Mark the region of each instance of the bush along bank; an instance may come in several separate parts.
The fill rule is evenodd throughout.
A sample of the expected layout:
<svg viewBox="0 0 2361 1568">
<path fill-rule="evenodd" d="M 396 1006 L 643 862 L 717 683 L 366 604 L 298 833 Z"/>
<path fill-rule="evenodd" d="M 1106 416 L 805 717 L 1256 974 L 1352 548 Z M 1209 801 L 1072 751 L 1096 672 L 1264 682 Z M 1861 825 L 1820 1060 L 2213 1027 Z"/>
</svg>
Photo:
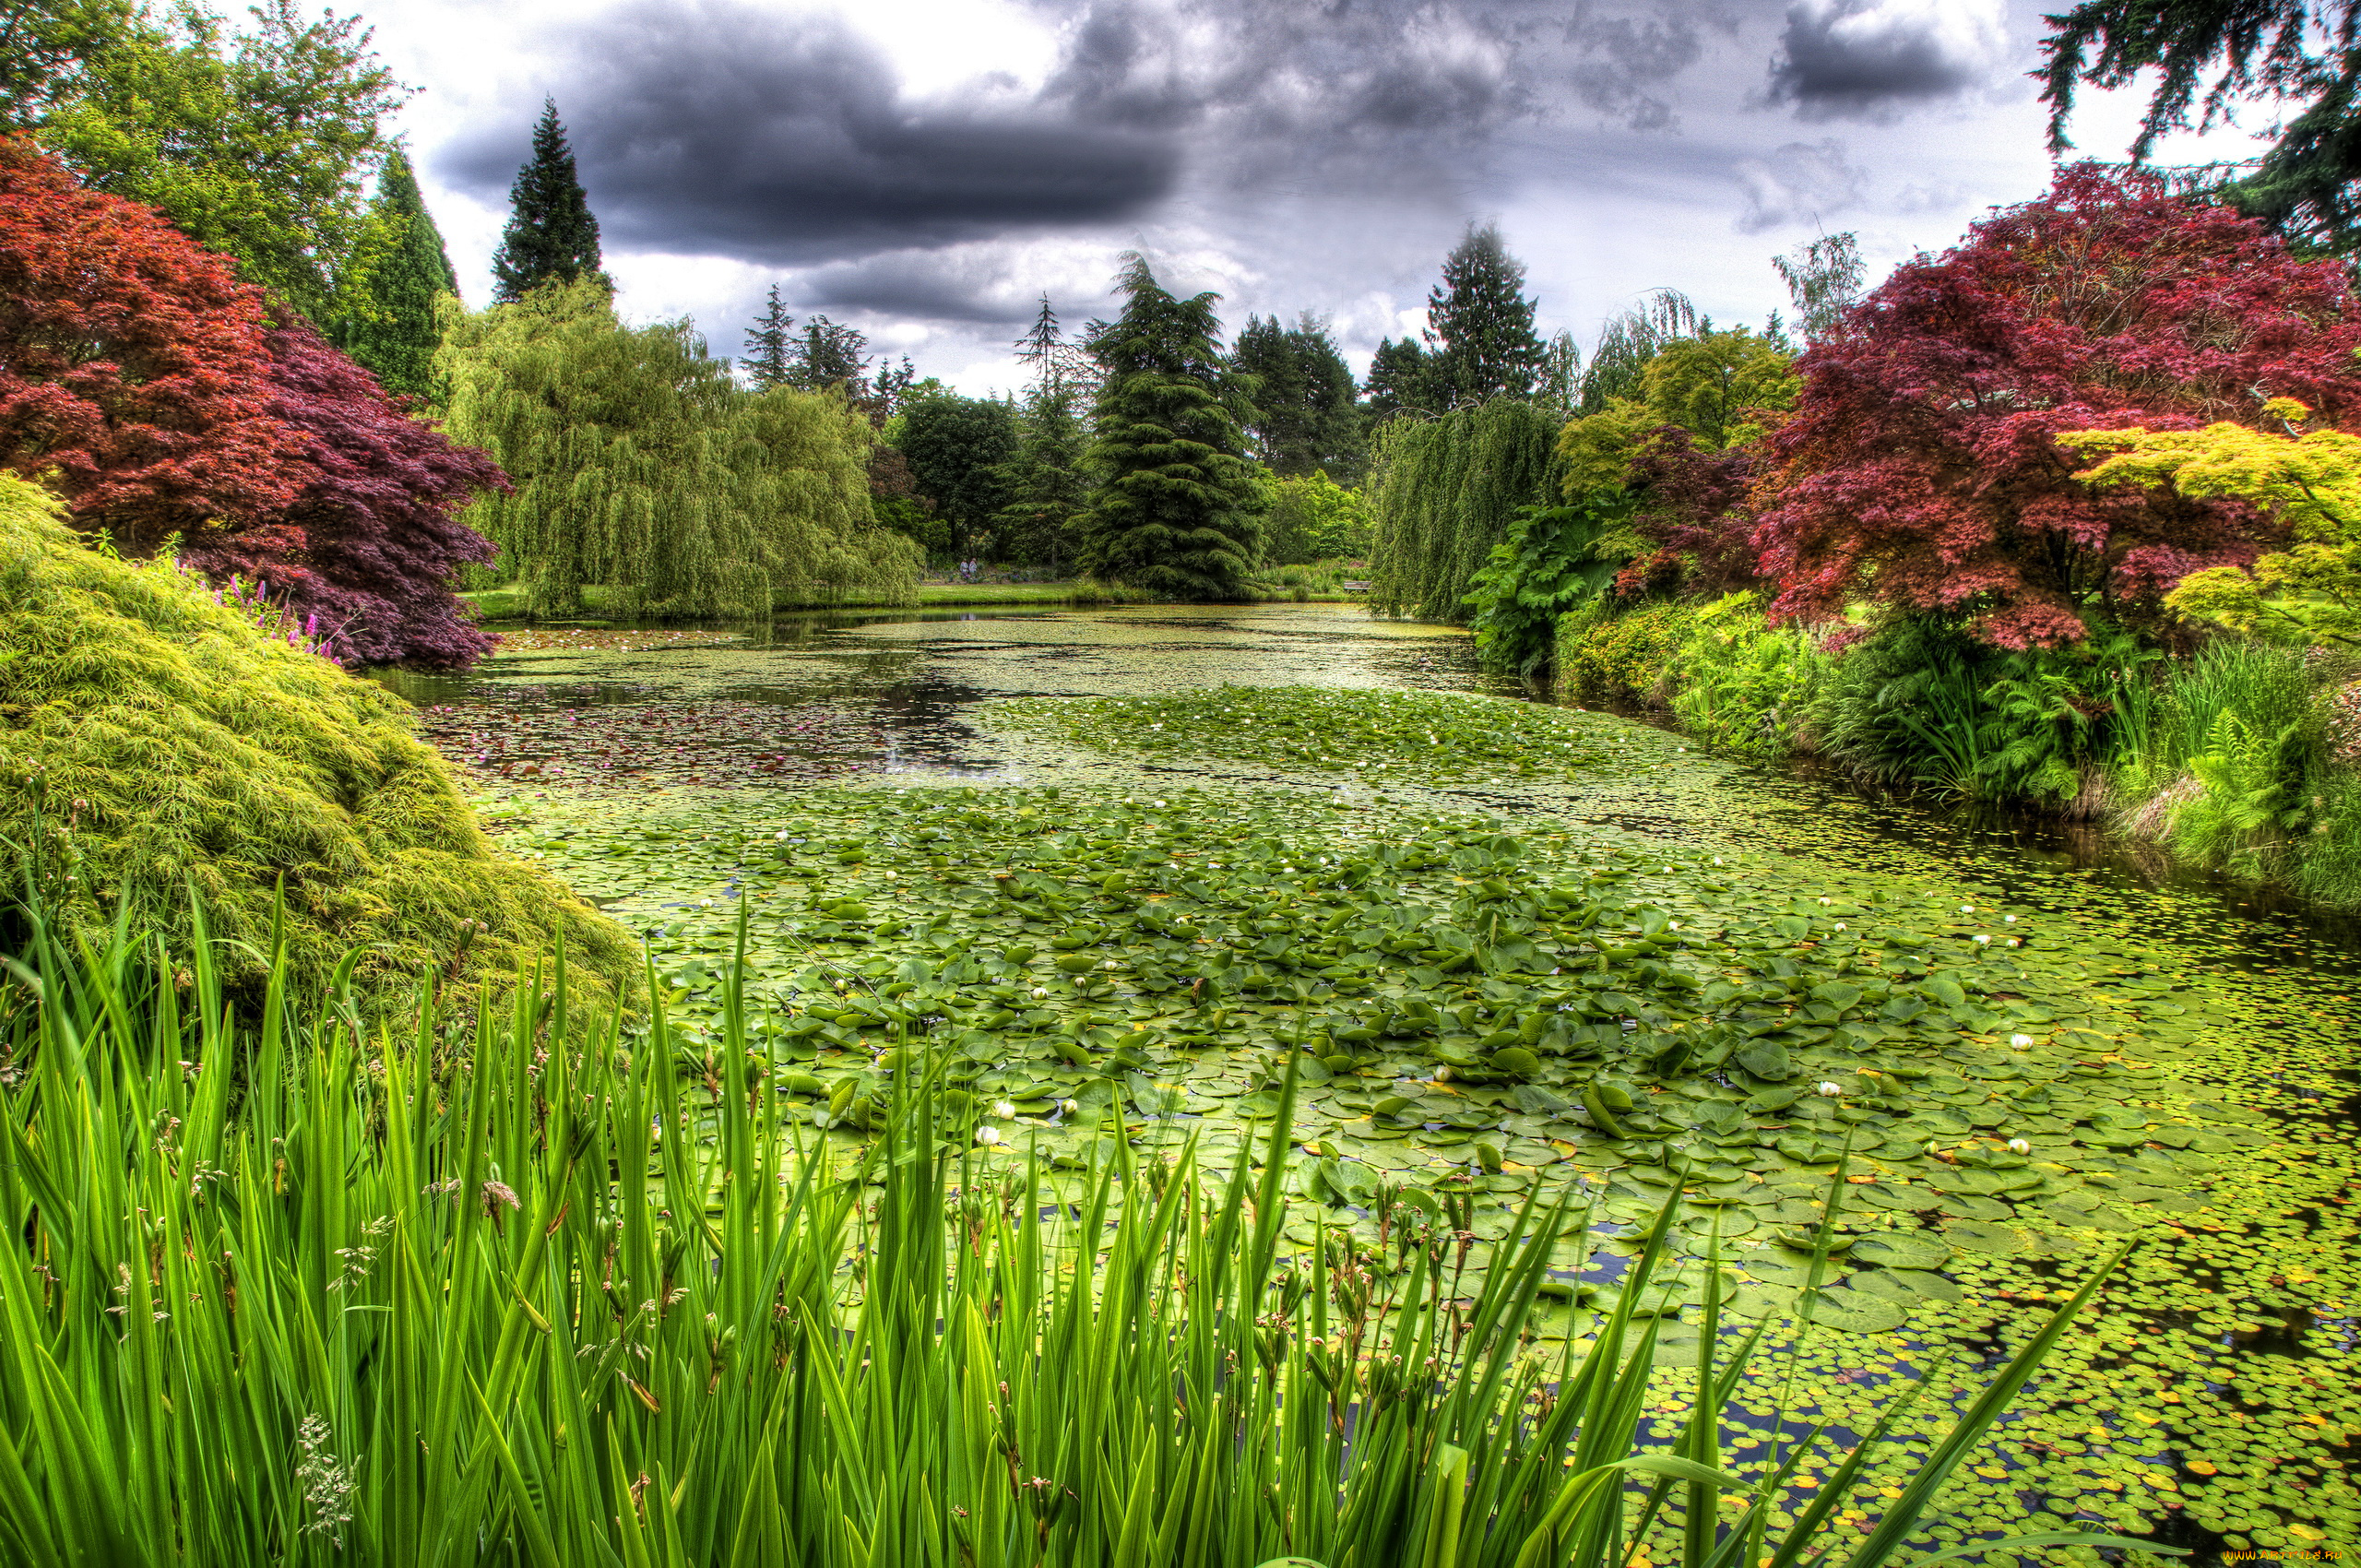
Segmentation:
<svg viewBox="0 0 2361 1568">
<path fill-rule="evenodd" d="M 2106 826 L 2198 864 L 2282 885 L 2331 907 L 2361 906 L 2361 660 L 2323 647 L 2293 647 L 2223 636 L 2175 657 L 2106 626 L 2061 649 L 1996 650 L 1936 620 L 1895 616 L 1866 628 L 1850 621 L 1815 627 L 1771 624 L 1756 594 L 1739 592 L 1708 601 L 1587 602 L 1560 618 L 1554 657 L 1560 698 L 1639 706 L 1668 714 L 1695 740 L 1716 750 L 1765 759 L 1807 755 L 1831 762 L 1861 780 L 1949 801 L 2003 804 Z"/>
</svg>

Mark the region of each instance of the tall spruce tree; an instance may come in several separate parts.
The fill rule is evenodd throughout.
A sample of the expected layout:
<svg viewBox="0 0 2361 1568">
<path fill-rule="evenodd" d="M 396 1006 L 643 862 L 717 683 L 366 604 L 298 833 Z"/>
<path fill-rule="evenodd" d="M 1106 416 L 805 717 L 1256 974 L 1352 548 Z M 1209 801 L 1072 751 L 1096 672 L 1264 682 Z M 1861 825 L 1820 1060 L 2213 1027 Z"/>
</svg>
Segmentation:
<svg viewBox="0 0 2361 1568">
<path fill-rule="evenodd" d="M 457 279 L 442 238 L 426 208 L 407 156 L 397 147 L 385 166 L 372 212 L 377 256 L 361 289 L 362 309 L 338 319 L 329 336 L 352 359 L 374 373 L 386 391 L 417 398 L 432 407 L 440 405 L 442 383 L 433 363 L 442 339 L 438 301 L 457 292 Z"/>
<path fill-rule="evenodd" d="M 765 312 L 746 329 L 740 364 L 742 374 L 756 391 L 766 391 L 792 381 L 791 348 L 792 318 L 783 308 L 778 284 L 771 285 Z"/>
<path fill-rule="evenodd" d="M 520 169 L 511 191 L 512 213 L 493 261 L 496 301 L 512 303 L 540 285 L 554 280 L 571 283 L 587 277 L 607 283 L 602 268 L 599 227 L 576 172 L 575 162 L 552 101 L 545 100 L 544 111 L 534 131 L 532 159 Z"/>
<path fill-rule="evenodd" d="M 1277 475 L 1291 477 L 1323 471 L 1348 485 L 1356 481 L 1365 457 L 1364 416 L 1357 402 L 1353 374 L 1335 348 L 1325 322 L 1306 313 L 1291 329 L 1275 318 L 1250 317 L 1231 350 L 1232 368 L 1254 381 L 1251 396 L 1254 412 L 1248 425 L 1258 457 Z"/>
<path fill-rule="evenodd" d="M 1524 294 L 1525 267 L 1507 254 L 1497 227 L 1471 228 L 1444 262 L 1442 281 L 1430 291 L 1426 338 L 1431 353 L 1435 405 L 1440 410 L 1486 401 L 1496 397 L 1528 398 L 1547 362 L 1547 349 L 1534 329 L 1535 302 Z"/>
<path fill-rule="evenodd" d="M 1105 374 L 1095 410 L 1097 436 L 1089 457 L 1104 480 L 1084 521 L 1083 564 L 1100 577 L 1186 601 L 1241 599 L 1260 548 L 1260 512 L 1264 503 L 1243 449 L 1240 416 L 1246 410 L 1216 346 L 1216 294 L 1180 300 L 1157 284 L 1145 259 L 1133 254 L 1116 281 L 1127 303 L 1119 319 L 1093 335 L 1092 347 Z"/>
<path fill-rule="evenodd" d="M 1019 444 L 1015 456 L 1003 467 L 1002 480 L 1011 499 L 999 515 L 999 535 L 1021 559 L 1047 565 L 1054 575 L 1073 563 L 1078 519 L 1087 505 L 1088 484 L 1083 469 L 1086 445 L 1081 386 L 1074 369 L 1078 347 L 1065 337 L 1049 296 L 1042 294 L 1035 322 L 1012 348 L 1031 376 L 1018 422 Z"/>
</svg>

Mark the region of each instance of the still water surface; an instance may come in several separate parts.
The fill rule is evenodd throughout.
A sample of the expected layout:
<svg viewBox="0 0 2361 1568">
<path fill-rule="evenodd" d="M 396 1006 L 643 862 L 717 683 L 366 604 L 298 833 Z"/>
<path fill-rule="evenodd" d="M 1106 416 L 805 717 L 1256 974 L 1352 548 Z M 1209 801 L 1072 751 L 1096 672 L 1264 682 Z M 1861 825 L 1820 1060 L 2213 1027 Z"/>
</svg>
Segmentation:
<svg viewBox="0 0 2361 1568">
<path fill-rule="evenodd" d="M 1387 793 L 1515 821 L 1545 814 L 1695 852 L 1718 847 L 1790 861 L 1798 888 L 1826 870 L 1882 878 L 1903 893 L 2035 911 L 2086 948 L 2189 988 L 2197 1031 L 2156 1060 L 2241 1114 L 2260 1114 L 2288 1140 L 2226 1177 L 2232 1218 L 2207 1239 L 2167 1243 L 2180 1273 L 2205 1272 L 2229 1316 L 2159 1312 L 2144 1328 L 2153 1346 L 2086 1360 L 2110 1394 L 2078 1433 L 2066 1392 L 2025 1448 L 2011 1446 L 1991 1476 L 2033 1477 L 2019 1503 L 2088 1521 L 2127 1504 L 2202 1552 L 2231 1546 L 2331 1546 L 2357 1515 L 2346 1473 L 2361 1419 L 2355 1359 L 2353 1142 L 2357 1099 L 2355 924 L 2168 863 L 2104 835 L 1884 798 L 1806 772 L 1740 764 L 1655 744 L 1632 747 L 1629 765 L 1574 786 L 1543 789 L 1472 778 L 1447 789 Z M 1315 605 L 1040 612 L 911 612 L 789 617 L 755 633 L 546 629 L 524 635 L 473 675 L 388 678 L 427 714 L 429 734 L 495 792 L 616 795 L 675 786 L 782 788 L 815 781 L 1118 784 L 1143 778 L 1140 764 L 1056 748 L 992 729 L 982 705 L 1003 696 L 1133 695 L 1224 683 L 1492 692 L 1461 631 L 1371 620 L 1355 606 Z M 1214 762 L 1145 772 L 1197 782 L 1329 790 L 1340 786 Z"/>
</svg>

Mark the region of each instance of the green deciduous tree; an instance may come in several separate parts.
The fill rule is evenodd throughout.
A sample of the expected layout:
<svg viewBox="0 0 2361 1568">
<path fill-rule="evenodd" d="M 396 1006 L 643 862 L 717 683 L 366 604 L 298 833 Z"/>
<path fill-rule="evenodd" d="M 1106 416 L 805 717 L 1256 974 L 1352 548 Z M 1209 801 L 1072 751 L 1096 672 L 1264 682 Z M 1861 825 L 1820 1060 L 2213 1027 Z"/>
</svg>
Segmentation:
<svg viewBox="0 0 2361 1568">
<path fill-rule="evenodd" d="M 2197 430 L 2118 429 L 2070 432 L 2058 437 L 2060 447 L 2104 459 L 2075 476 L 2095 486 L 2124 486 L 2205 500 L 2238 499 L 2284 524 L 2292 537 L 2288 548 L 2260 556 L 2249 567 L 2213 566 L 2184 576 L 2165 601 L 2174 612 L 2248 636 L 2361 647 L 2361 438 L 2334 429 L 2302 430 L 2310 411 L 2295 398 L 2266 402 L 2262 414 L 2280 422 L 2282 430 L 2260 430 L 2223 421 Z"/>
<path fill-rule="evenodd" d="M 607 284 L 602 266 L 599 227 L 577 175 L 575 159 L 552 101 L 547 101 L 533 134 L 532 155 L 511 185 L 512 212 L 493 260 L 496 301 L 514 303 L 536 287 L 553 281 L 573 282 L 587 278 Z"/>
<path fill-rule="evenodd" d="M 457 279 L 441 235 L 426 208 L 406 155 L 397 148 L 388 156 L 371 218 L 379 230 L 375 264 L 365 277 L 357 312 L 339 319 L 332 339 L 350 357 L 374 373 L 387 390 L 439 406 L 442 392 L 434 363 L 441 341 L 440 300 L 457 293 Z"/>
<path fill-rule="evenodd" d="M 906 458 L 918 490 L 934 503 L 936 516 L 950 531 L 950 548 L 998 557 L 1009 543 L 1001 537 L 1001 515 L 1012 501 L 1008 467 L 1019 457 L 1020 439 L 1016 415 L 1007 403 L 941 391 L 911 399 L 894 420 L 890 437 Z"/>
<path fill-rule="evenodd" d="M 1372 480 L 1374 537 L 1370 558 L 1370 602 L 1372 612 L 1437 621 L 1465 620 L 1471 583 L 1522 508 L 1543 503 L 1558 424 L 1548 413 L 1527 402 L 1504 398 L 1462 408 L 1430 421 L 1394 421 L 1381 428 L 1374 445 Z"/>
<path fill-rule="evenodd" d="M 1356 479 L 1366 457 L 1365 417 L 1357 403 L 1353 374 L 1337 350 L 1324 322 L 1307 314 L 1290 329 L 1276 320 L 1251 316 L 1233 346 L 1230 364 L 1240 374 L 1254 379 L 1251 396 L 1254 412 L 1247 426 L 1257 457 L 1276 474 L 1294 477 L 1323 469 L 1349 482 Z"/>
<path fill-rule="evenodd" d="M 1445 260 L 1441 281 L 1430 291 L 1426 338 L 1430 352 L 1434 407 L 1448 409 L 1501 397 L 1524 398 L 1531 394 L 1547 361 L 1547 350 L 1534 327 L 1535 303 L 1524 293 L 1525 267 L 1507 253 L 1497 228 L 1487 225 L 1471 229 Z"/>
<path fill-rule="evenodd" d="M 1845 313 L 1860 298 L 1866 269 L 1855 235 L 1849 232 L 1813 240 L 1785 256 L 1773 257 L 1773 264 L 1788 291 L 1797 313 L 1797 325 L 1808 342 L 1815 342 L 1833 334 Z"/>
<path fill-rule="evenodd" d="M 291 0 L 271 0 L 252 9 L 253 26 L 233 35 L 218 18 L 191 4 L 160 19 L 145 6 L 90 3 L 8 8 L 0 44 L 23 40 L 27 53 L 0 69 L 0 119 L 32 133 L 96 190 L 152 205 L 199 244 L 234 257 L 244 279 L 268 289 L 319 323 L 352 314 L 382 235 L 370 220 L 368 184 L 388 148 L 382 123 L 407 95 L 370 50 L 370 34 L 352 18 L 301 18 Z"/>
<path fill-rule="evenodd" d="M 1273 565 L 1300 564 L 1340 558 L 1362 558 L 1368 554 L 1371 541 L 1371 512 L 1365 492 L 1335 483 L 1323 470 L 1302 476 L 1282 477 L 1264 470 L 1258 476 L 1266 498 L 1264 561 Z"/>
<path fill-rule="evenodd" d="M 467 519 L 502 550 L 501 570 L 524 585 L 529 608 L 541 615 L 575 612 L 585 584 L 628 589 L 657 613 L 763 616 L 780 600 L 820 600 L 853 594 L 912 596 L 918 552 L 907 539 L 874 525 L 869 501 L 867 422 L 841 400 L 783 387 L 753 394 L 738 387 L 685 322 L 631 328 L 616 320 L 603 281 L 587 277 L 539 289 L 520 301 L 472 315 L 448 309 L 443 369 L 451 383 L 450 426 L 456 437 L 492 449 L 516 481 L 516 493 L 481 501 Z"/>
<path fill-rule="evenodd" d="M 1700 331 L 1702 319 L 1691 300 L 1678 290 L 1666 288 L 1654 291 L 1642 303 L 1609 320 L 1603 327 L 1582 380 L 1582 389 L 1576 411 L 1586 415 L 1600 412 L 1613 398 L 1633 396 L 1649 362 L 1668 343 Z"/>
<path fill-rule="evenodd" d="M 1094 408 L 1097 436 L 1089 457 L 1102 482 L 1085 521 L 1084 564 L 1098 576 L 1188 601 L 1242 598 L 1260 548 L 1261 495 L 1243 451 L 1241 419 L 1247 409 L 1217 350 L 1216 296 L 1208 292 L 1180 300 L 1158 284 L 1144 257 L 1133 255 L 1116 283 L 1127 302 L 1120 318 L 1094 336 L 1093 349 L 1106 377 Z"/>
</svg>

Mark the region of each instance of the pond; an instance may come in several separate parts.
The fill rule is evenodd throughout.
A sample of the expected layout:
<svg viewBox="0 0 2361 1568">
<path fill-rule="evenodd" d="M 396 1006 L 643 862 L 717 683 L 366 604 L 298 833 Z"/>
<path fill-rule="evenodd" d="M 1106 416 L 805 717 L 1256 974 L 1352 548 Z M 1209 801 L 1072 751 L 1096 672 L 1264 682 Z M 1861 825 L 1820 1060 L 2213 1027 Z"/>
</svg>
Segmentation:
<svg viewBox="0 0 2361 1568">
<path fill-rule="evenodd" d="M 2361 1538 L 2350 1463 L 2361 1423 L 2355 1342 L 2355 955 L 2345 924 L 2035 825 L 1966 818 L 1702 754 L 1648 724 L 1489 694 L 1464 633 L 1307 606 L 801 616 L 760 631 L 553 628 L 520 635 L 472 676 L 392 679 L 479 786 L 507 840 L 647 936 L 672 1009 L 692 1032 L 710 1020 L 744 920 L 747 993 L 773 1016 L 762 1043 L 819 1136 L 857 1141 L 897 1040 L 919 1035 L 959 1062 L 957 1104 L 992 1156 L 1083 1167 L 1115 1126 L 1148 1152 L 1193 1136 L 1216 1168 L 1248 1149 L 1289 1055 L 1307 1082 L 1293 1244 L 1381 1247 L 1381 1207 L 1413 1187 L 1473 1194 L 1472 1267 L 1531 1187 L 1575 1193 L 1542 1346 L 1584 1335 L 1639 1224 L 1676 1188 L 1687 1193 L 1686 1265 L 1665 1299 L 1663 1430 L 1678 1421 L 1697 1302 L 1718 1290 L 1734 1324 L 1771 1325 L 1734 1411 L 1728 1461 L 1742 1471 L 1817 1422 L 1848 1442 L 1909 1378 L 1926 1383 L 1891 1479 L 2094 1265 L 2132 1243 L 2098 1301 L 1955 1486 L 1930 1546 L 2011 1527 L 2105 1524 L 2197 1550 L 2338 1548 Z M 1806 1244 L 1834 1190 L 1841 1252 L 1812 1291 Z"/>
</svg>

